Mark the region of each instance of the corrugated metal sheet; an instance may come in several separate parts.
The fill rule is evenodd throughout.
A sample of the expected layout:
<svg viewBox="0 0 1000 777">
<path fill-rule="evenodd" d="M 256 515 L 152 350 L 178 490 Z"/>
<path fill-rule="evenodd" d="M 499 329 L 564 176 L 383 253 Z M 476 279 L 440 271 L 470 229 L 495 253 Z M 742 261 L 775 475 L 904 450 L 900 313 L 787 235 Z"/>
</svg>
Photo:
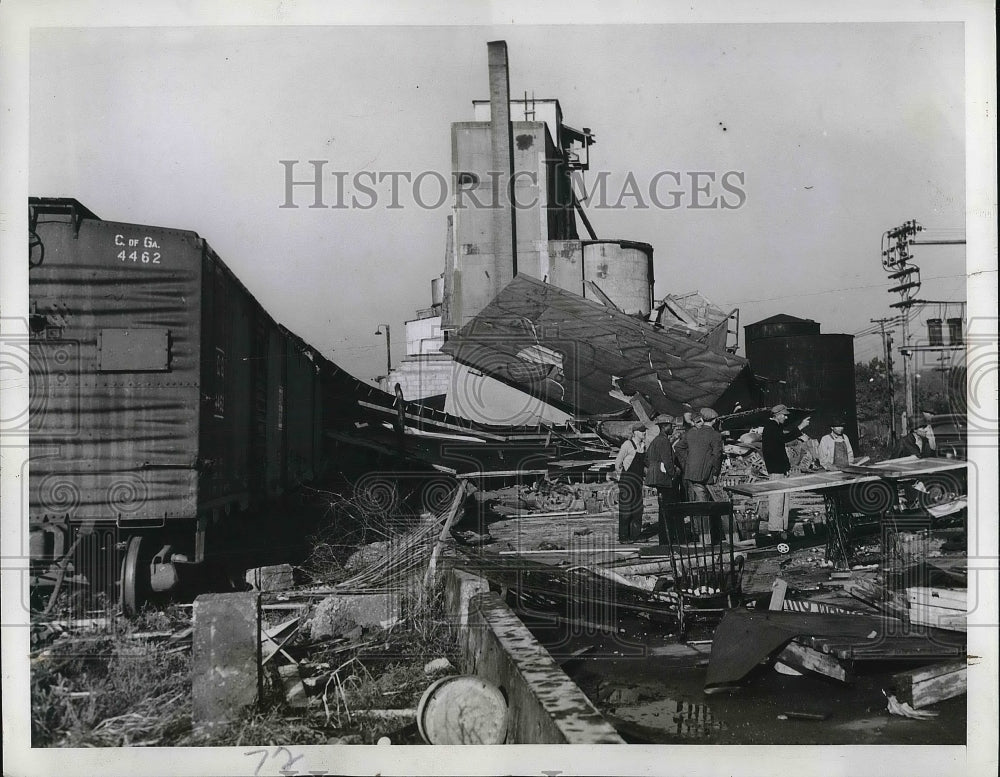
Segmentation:
<svg viewBox="0 0 1000 777">
<path fill-rule="evenodd" d="M 658 330 L 637 319 L 532 278 L 518 274 L 484 310 L 450 339 L 442 349 L 460 362 L 582 416 L 612 413 L 628 408 L 609 394 L 617 389 L 626 394 L 641 392 L 658 412 L 682 413 L 685 404 L 709 407 L 719 400 L 742 374 L 748 375 L 746 359 L 715 351 L 687 337 Z M 532 380 L 523 355 L 539 344 L 558 352 L 564 357 L 562 375 L 547 374 L 544 380 Z"/>
</svg>

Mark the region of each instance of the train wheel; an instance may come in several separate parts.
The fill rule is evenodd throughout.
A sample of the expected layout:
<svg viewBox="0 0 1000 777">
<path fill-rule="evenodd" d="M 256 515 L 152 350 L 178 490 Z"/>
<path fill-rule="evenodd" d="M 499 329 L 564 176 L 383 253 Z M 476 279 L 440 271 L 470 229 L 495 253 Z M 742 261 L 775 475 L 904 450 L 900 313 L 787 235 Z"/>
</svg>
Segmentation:
<svg viewBox="0 0 1000 777">
<path fill-rule="evenodd" d="M 149 542 L 144 543 L 144 539 L 140 534 L 130 538 L 121 566 L 119 584 L 119 600 L 125 615 L 135 615 L 152 594 L 150 582 L 150 564 L 152 556 L 148 551 Z"/>
</svg>

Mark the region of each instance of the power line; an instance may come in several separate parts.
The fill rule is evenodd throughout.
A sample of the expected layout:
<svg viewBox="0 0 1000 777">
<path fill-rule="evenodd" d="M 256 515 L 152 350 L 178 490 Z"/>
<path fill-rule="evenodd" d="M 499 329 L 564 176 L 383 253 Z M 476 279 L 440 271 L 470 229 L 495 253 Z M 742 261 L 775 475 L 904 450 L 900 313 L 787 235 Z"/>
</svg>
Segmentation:
<svg viewBox="0 0 1000 777">
<path fill-rule="evenodd" d="M 813 292 L 803 292 L 787 295 L 734 302 L 730 301 L 726 304 L 734 306 L 763 302 L 829 294 L 841 292 L 880 288 L 884 287 L 885 283 L 860 285 L 860 286 L 831 289 Z M 960 278 L 968 277 L 966 273 L 955 274 L 927 277 L 922 280 L 926 281 Z M 996 270 L 988 270 L 985 272 L 996 272 Z"/>
</svg>

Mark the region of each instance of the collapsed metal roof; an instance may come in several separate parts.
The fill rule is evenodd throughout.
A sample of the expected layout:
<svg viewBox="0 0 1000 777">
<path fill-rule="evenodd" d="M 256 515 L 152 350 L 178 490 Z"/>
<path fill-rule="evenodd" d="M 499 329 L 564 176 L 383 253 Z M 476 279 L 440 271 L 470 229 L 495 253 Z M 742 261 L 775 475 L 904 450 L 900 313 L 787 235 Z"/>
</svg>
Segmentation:
<svg viewBox="0 0 1000 777">
<path fill-rule="evenodd" d="M 475 318 L 449 339 L 442 348 L 458 362 L 578 415 L 607 415 L 630 409 L 626 397 L 639 392 L 658 412 L 681 413 L 686 407 L 714 406 L 741 375 L 751 380 L 746 359 L 714 349 L 676 332 L 667 332 L 619 311 L 519 273 Z M 540 348 L 559 357 L 539 359 Z"/>
</svg>

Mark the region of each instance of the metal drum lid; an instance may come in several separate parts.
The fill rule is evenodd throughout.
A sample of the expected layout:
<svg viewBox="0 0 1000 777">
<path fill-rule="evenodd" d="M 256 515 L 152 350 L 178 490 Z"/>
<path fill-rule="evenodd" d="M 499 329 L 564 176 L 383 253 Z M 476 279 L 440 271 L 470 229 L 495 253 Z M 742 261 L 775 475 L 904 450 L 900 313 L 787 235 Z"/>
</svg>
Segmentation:
<svg viewBox="0 0 1000 777">
<path fill-rule="evenodd" d="M 501 744 L 506 740 L 508 709 L 503 694 L 495 685 L 477 676 L 465 675 L 448 677 L 437 680 L 424 692 L 417 709 L 417 723 L 420 734 L 428 744 Z"/>
</svg>

